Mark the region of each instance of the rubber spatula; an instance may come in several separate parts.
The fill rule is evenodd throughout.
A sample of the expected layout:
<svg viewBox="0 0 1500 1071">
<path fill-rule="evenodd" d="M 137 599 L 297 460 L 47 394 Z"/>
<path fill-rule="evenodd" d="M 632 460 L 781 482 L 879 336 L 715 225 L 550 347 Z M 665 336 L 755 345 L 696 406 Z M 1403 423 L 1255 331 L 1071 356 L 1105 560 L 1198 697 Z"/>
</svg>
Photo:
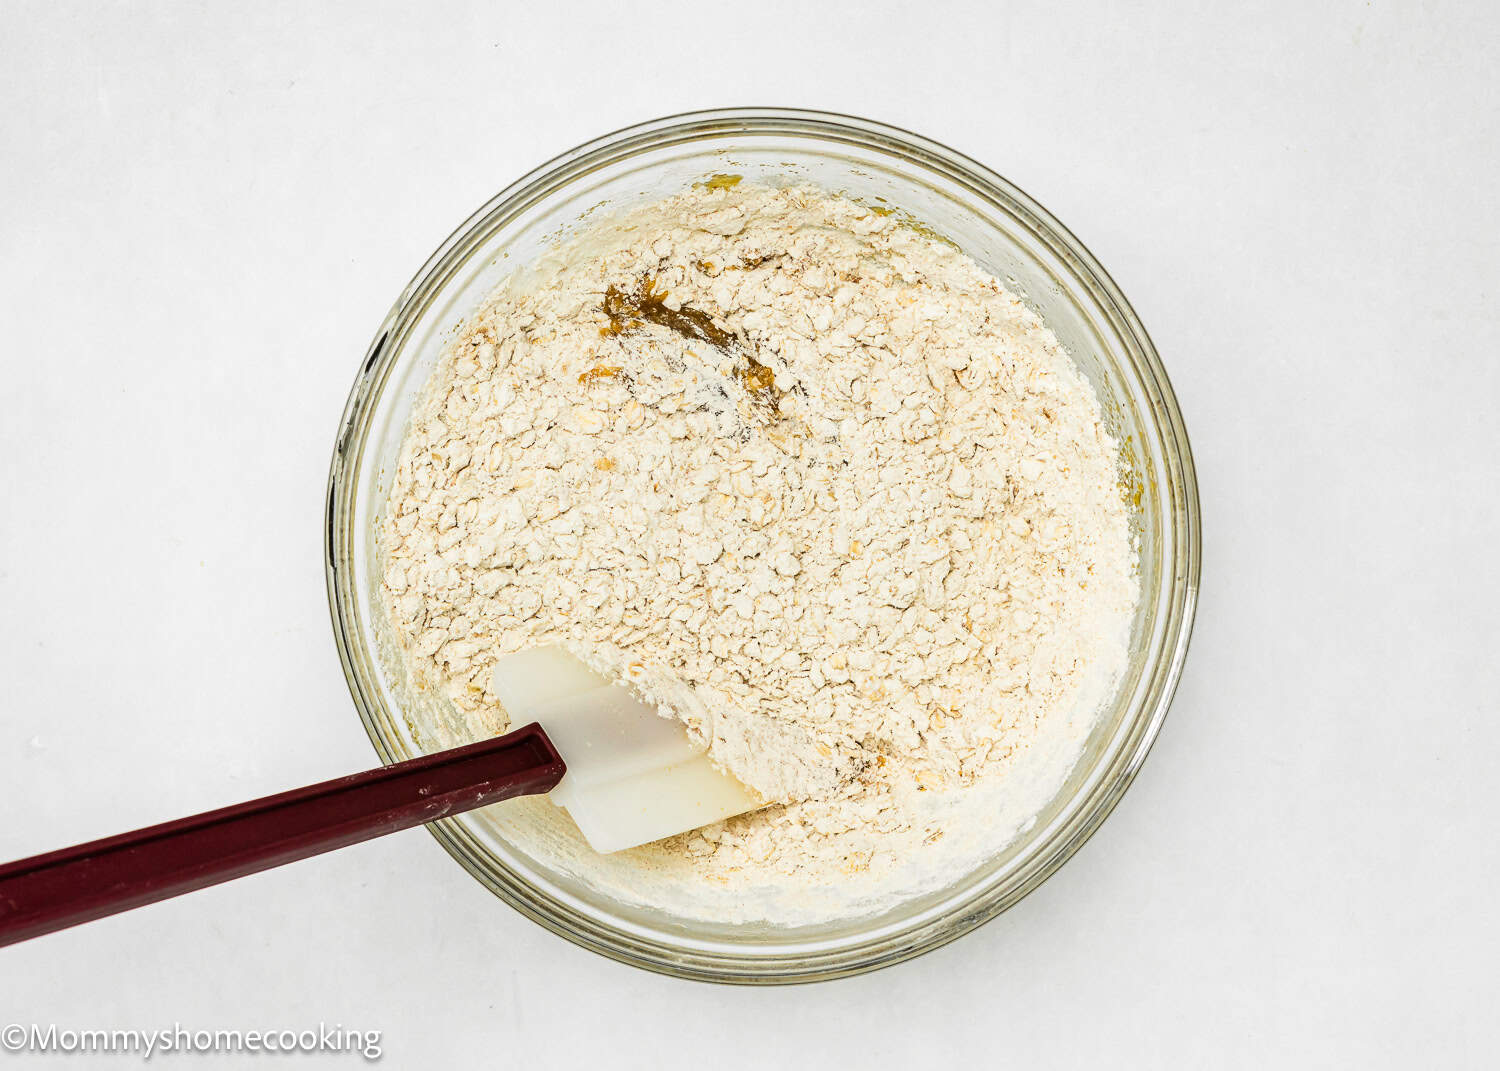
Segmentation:
<svg viewBox="0 0 1500 1071">
<path fill-rule="evenodd" d="M 495 689 L 513 720 L 532 723 L 507 735 L 0 866 L 0 946 L 16 942 L 518 796 L 547 793 L 568 812 L 595 850 L 609 853 L 684 832 L 765 805 L 757 795 L 717 768 L 692 744 L 683 725 L 662 716 L 620 686 L 609 684 L 560 648 L 541 648 L 502 659 L 495 670 Z"/>
</svg>

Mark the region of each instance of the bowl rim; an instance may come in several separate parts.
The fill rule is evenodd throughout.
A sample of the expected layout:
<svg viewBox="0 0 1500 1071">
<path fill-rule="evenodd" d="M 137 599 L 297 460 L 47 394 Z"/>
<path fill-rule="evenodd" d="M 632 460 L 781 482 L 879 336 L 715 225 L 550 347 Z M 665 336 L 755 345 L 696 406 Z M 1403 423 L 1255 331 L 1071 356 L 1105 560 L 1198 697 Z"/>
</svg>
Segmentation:
<svg viewBox="0 0 1500 1071">
<path fill-rule="evenodd" d="M 875 141 L 921 163 L 1020 216 L 1026 228 L 1095 290 L 1094 296 L 1132 346 L 1163 442 L 1176 524 L 1166 607 L 1167 625 L 1160 657 L 1146 671 L 1148 717 L 1133 719 L 1129 737 L 1099 775 L 1099 792 L 1035 852 L 1022 879 L 1004 893 L 956 918 L 922 920 L 900 932 L 900 941 L 877 937 L 820 953 L 749 957 L 719 952 L 689 954 L 656 946 L 553 901 L 550 912 L 495 878 L 473 833 L 455 817 L 426 826 L 445 850 L 482 884 L 523 915 L 573 943 L 614 960 L 677 977 L 736 984 L 788 984 L 830 979 L 879 969 L 935 949 L 993 919 L 1039 887 L 1101 827 L 1135 777 L 1158 736 L 1180 679 L 1194 624 L 1201 567 L 1201 516 L 1192 451 L 1179 406 L 1154 344 L 1120 288 L 1078 238 L 1028 194 L 972 158 L 909 130 L 850 115 L 799 108 L 738 107 L 679 113 L 624 127 L 557 155 L 502 189 L 460 224 L 415 273 L 377 329 L 346 402 L 329 468 L 324 521 L 325 580 L 335 641 L 351 695 L 364 728 L 383 764 L 400 760 L 374 713 L 380 703 L 367 694 L 355 656 L 354 624 L 347 606 L 339 518 L 350 514 L 356 483 L 345 463 L 356 426 L 383 387 L 382 361 L 394 329 L 416 308 L 419 312 L 466 260 L 465 249 L 482 241 L 487 223 L 519 213 L 581 175 L 635 147 L 656 147 L 718 133 L 799 133 L 825 140 Z"/>
</svg>

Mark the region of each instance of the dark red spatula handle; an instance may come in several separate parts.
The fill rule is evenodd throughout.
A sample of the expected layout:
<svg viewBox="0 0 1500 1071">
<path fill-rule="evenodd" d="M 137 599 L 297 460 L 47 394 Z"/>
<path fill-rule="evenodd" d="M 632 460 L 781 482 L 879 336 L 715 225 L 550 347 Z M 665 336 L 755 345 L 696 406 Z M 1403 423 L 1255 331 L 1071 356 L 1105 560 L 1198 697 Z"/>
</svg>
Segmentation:
<svg viewBox="0 0 1500 1071">
<path fill-rule="evenodd" d="M 26 859 L 0 866 L 0 945 L 6 945 L 520 795 L 544 793 L 554 788 L 565 772 L 564 763 L 540 727 L 534 723 L 508 735 Z"/>
</svg>

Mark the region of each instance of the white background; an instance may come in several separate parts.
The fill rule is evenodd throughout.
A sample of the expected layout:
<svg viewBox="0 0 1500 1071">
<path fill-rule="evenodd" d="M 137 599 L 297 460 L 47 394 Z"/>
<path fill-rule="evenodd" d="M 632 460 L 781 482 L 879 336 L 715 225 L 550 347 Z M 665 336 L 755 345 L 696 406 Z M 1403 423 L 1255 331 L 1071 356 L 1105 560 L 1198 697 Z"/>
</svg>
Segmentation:
<svg viewBox="0 0 1500 1071">
<path fill-rule="evenodd" d="M 656 978 L 576 949 L 501 905 L 417 830 L 0 951 L 0 1021 L 73 1027 L 301 1028 L 323 1022 L 383 1031 L 387 1066 L 861 1067 L 1479 1066 L 1493 1061 L 1498 714 L 1500 237 L 1500 13 L 1485 3 L 1214 5 L 869 3 L 836 11 L 811 2 L 444 5 L 5 5 L 0 30 L 0 858 L 13 858 L 345 773 L 374 763 L 337 663 L 325 603 L 320 537 L 326 467 L 341 406 L 374 328 L 420 262 L 470 211 L 526 170 L 574 144 L 634 121 L 698 107 L 769 103 L 847 111 L 914 129 L 976 156 L 1039 198 L 1086 242 L 1129 295 L 1161 350 L 1192 433 L 1202 491 L 1206 565 L 1194 647 L 1171 717 L 1139 780 L 1095 839 L 1033 897 L 983 929 L 917 961 L 855 980 L 767 992 Z"/>
</svg>

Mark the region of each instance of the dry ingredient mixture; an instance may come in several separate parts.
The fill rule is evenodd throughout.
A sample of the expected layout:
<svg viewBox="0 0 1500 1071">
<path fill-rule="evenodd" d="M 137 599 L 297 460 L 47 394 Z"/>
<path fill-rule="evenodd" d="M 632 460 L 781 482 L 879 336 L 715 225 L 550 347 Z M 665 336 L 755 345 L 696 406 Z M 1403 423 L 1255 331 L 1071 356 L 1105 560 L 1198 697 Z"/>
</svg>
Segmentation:
<svg viewBox="0 0 1500 1071">
<path fill-rule="evenodd" d="M 590 857 L 552 808 L 518 811 L 507 829 L 528 851 L 618 895 L 704 918 L 808 922 L 876 908 L 946 880 L 1008 841 L 1059 786 L 1102 688 L 1122 668 L 1137 579 L 1117 454 L 1092 390 L 1036 315 L 968 257 L 897 214 L 805 186 L 773 188 L 721 179 L 584 229 L 535 270 L 502 286 L 459 330 L 437 364 L 410 420 L 379 532 L 385 613 L 408 685 L 447 703 L 475 738 L 504 730 L 510 720 L 488 689 L 495 659 L 528 646 L 559 642 L 686 722 L 717 762 L 779 805 L 615 857 Z"/>
</svg>

